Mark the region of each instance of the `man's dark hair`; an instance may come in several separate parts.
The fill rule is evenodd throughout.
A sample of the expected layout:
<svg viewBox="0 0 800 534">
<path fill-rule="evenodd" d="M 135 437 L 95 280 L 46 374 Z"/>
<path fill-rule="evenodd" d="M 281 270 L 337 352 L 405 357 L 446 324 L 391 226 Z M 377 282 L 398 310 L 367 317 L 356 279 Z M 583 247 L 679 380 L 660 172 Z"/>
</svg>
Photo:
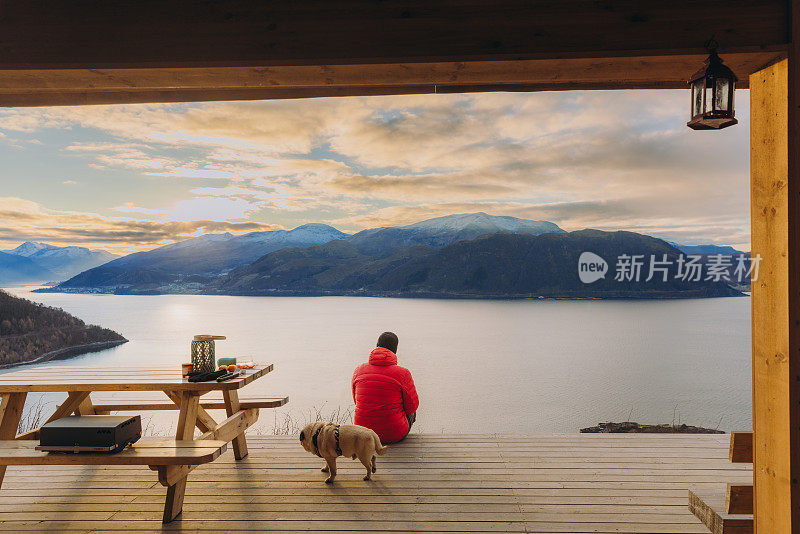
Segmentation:
<svg viewBox="0 0 800 534">
<path fill-rule="evenodd" d="M 396 353 L 398 345 L 398 338 L 396 334 L 392 332 L 384 332 L 378 337 L 377 347 L 385 348 L 395 353 Z"/>
</svg>

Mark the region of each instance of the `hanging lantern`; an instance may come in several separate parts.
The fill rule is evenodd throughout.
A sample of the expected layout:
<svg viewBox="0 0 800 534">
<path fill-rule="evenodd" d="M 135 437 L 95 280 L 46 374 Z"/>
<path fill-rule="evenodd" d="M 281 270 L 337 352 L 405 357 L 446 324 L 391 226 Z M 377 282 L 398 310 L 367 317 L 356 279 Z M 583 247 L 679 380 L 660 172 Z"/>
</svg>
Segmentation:
<svg viewBox="0 0 800 534">
<path fill-rule="evenodd" d="M 713 39 L 706 44 L 710 54 L 705 62 L 704 67 L 695 73 L 690 80 L 691 94 L 691 120 L 686 124 L 691 128 L 697 130 L 720 129 L 737 124 L 737 120 L 734 116 L 734 94 L 737 78 L 730 68 L 723 64 L 722 59 L 716 54 L 717 44 Z"/>
</svg>

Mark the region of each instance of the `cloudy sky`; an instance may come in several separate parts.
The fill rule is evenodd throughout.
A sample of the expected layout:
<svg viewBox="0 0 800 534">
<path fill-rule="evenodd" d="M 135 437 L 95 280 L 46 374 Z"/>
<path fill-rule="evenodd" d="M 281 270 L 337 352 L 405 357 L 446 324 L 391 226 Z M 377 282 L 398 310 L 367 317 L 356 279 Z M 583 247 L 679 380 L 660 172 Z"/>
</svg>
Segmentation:
<svg viewBox="0 0 800 534">
<path fill-rule="evenodd" d="M 325 222 L 348 232 L 378 226 L 405 224 L 440 215 L 480 211 L 555 222 L 568 231 L 585 228 L 633 230 L 688 244 L 707 243 L 732 244 L 749 251 L 749 136 L 747 91 L 737 91 L 737 126 L 718 132 L 695 132 L 687 128 L 688 91 L 596 91 L 588 92 L 498 93 L 223 103 L 0 109 L 0 250 L 28 240 L 88 246 L 120 253 L 149 248 L 202 233 L 239 232 L 295 227 L 306 222 Z"/>
</svg>

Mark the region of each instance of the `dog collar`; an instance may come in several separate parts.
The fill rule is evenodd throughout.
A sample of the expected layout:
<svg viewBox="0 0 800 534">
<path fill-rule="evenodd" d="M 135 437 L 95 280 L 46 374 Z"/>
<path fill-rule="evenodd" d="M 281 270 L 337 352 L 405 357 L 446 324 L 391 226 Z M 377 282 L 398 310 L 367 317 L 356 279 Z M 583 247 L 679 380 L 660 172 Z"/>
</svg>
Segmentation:
<svg viewBox="0 0 800 534">
<path fill-rule="evenodd" d="M 334 433 L 335 439 L 335 451 L 338 456 L 342 456 L 342 451 L 340 447 L 339 425 L 335 425 Z M 314 454 L 321 458 L 321 454 L 319 453 L 318 440 L 318 436 L 321 431 L 326 425 L 325 425 L 317 430 L 312 437 L 312 443 L 314 447 Z"/>
<path fill-rule="evenodd" d="M 318 436 L 321 431 L 324 427 L 325 426 L 321 427 L 313 434 L 312 439 L 312 443 L 314 447 L 314 454 L 318 456 L 319 457 L 321 457 L 321 454 L 319 453 L 318 442 Z M 337 436 L 337 449 L 338 447 L 338 434 Z"/>
<path fill-rule="evenodd" d="M 340 447 L 339 429 L 339 425 L 336 425 L 334 431 L 336 447 L 336 452 L 338 456 L 342 456 L 342 451 Z"/>
</svg>

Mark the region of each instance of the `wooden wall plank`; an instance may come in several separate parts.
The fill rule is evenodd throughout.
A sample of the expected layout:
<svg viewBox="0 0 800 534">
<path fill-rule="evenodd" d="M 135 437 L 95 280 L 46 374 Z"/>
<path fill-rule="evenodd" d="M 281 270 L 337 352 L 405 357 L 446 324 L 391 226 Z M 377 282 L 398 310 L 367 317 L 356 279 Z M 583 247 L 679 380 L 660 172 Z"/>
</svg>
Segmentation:
<svg viewBox="0 0 800 534">
<path fill-rule="evenodd" d="M 753 402 L 754 432 L 753 442 L 755 499 L 754 503 L 756 531 L 762 534 L 789 534 L 800 510 L 792 506 L 792 500 L 797 498 L 797 463 L 793 456 L 800 430 L 796 422 L 798 403 L 796 395 L 800 377 L 796 371 L 798 356 L 798 334 L 800 315 L 797 292 L 799 271 L 797 234 L 800 221 L 797 205 L 797 163 L 793 157 L 791 171 L 789 153 L 799 150 L 796 126 L 789 127 L 789 60 L 784 60 L 752 75 L 750 81 L 751 113 L 751 189 L 752 253 L 762 257 L 758 280 L 752 283 Z M 794 74 L 790 80 L 796 85 Z"/>
<path fill-rule="evenodd" d="M 63 67 L 206 66 L 257 63 L 261 65 L 483 60 L 613 56 L 605 52 L 636 51 L 692 50 L 702 52 L 705 41 L 714 34 L 724 52 L 749 51 L 784 45 L 788 42 L 788 9 L 785 0 L 673 0 L 669 2 L 630 0 L 599 1 L 581 0 L 458 0 L 440 1 L 308 0 L 301 2 L 231 0 L 166 2 L 151 0 L 44 2 L 37 0 L 17 0 L 0 4 L 0 68 L 32 68 L 36 65 L 57 65 Z"/>
<path fill-rule="evenodd" d="M 791 0 L 791 44 L 789 50 L 788 73 L 788 175 L 786 183 L 788 224 L 788 290 L 786 295 L 789 311 L 789 374 L 788 393 L 789 397 L 790 505 L 791 510 L 790 527 L 793 532 L 800 532 L 800 0 Z"/>
</svg>

